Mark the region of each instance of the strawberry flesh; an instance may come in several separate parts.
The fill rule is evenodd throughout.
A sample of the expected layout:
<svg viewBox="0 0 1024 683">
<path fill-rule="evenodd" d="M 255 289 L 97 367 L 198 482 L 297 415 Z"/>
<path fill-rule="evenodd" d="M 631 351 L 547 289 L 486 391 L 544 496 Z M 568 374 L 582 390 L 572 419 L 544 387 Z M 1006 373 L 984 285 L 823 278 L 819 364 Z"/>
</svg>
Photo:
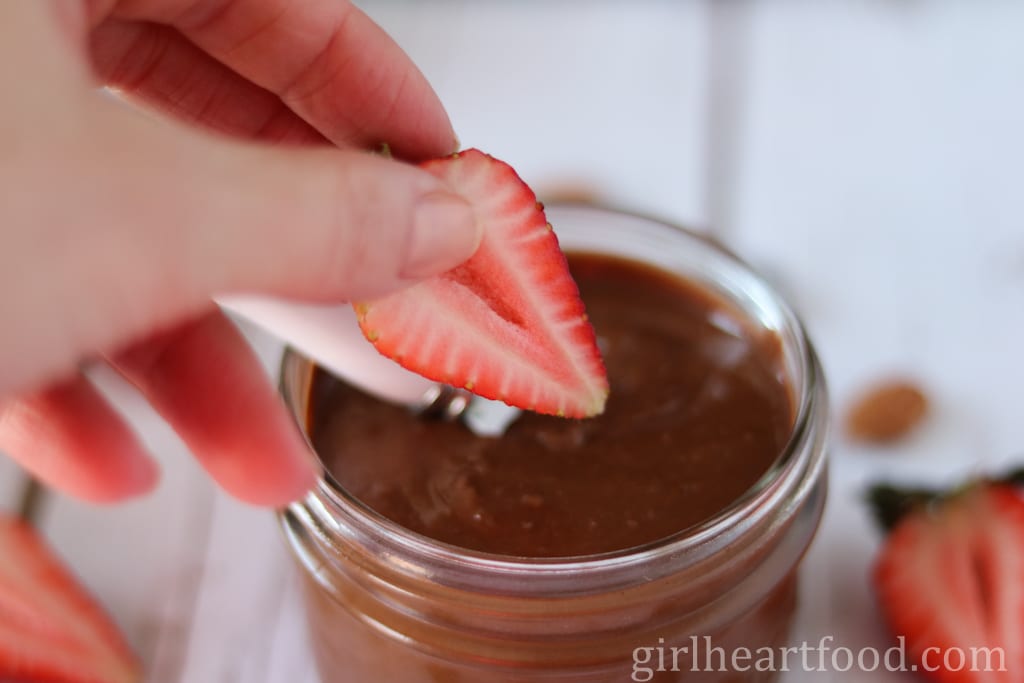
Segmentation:
<svg viewBox="0 0 1024 683">
<path fill-rule="evenodd" d="M 141 680 L 140 668 L 118 631 L 101 609 L 54 556 L 32 528 L 17 519 L 0 515 L 0 681 L 30 681 L 38 683 L 131 683 Z"/>
<path fill-rule="evenodd" d="M 874 582 L 883 612 L 893 634 L 905 636 L 908 656 L 917 664 L 920 673 L 942 683 L 973 682 L 1007 683 L 1024 681 L 1024 502 L 1011 486 L 987 484 L 973 487 L 927 509 L 918 510 L 900 521 L 885 543 L 874 570 Z M 976 666 L 972 666 L 973 649 L 988 648 L 991 655 L 978 654 Z M 945 667 L 945 655 L 950 652 L 951 667 Z M 973 670 L 969 669 L 996 669 L 1004 665 L 1005 671 Z M 965 658 L 961 668 L 961 652 Z"/>
<path fill-rule="evenodd" d="M 426 162 L 422 167 L 442 179 L 473 205 L 484 232 L 478 251 L 467 262 L 446 273 L 389 296 L 355 305 L 362 331 L 379 352 L 427 378 L 466 389 L 481 396 L 538 412 L 569 417 L 587 417 L 602 413 L 608 392 L 608 383 L 594 333 L 556 237 L 535 195 L 510 166 L 473 148 L 447 158 Z"/>
</svg>

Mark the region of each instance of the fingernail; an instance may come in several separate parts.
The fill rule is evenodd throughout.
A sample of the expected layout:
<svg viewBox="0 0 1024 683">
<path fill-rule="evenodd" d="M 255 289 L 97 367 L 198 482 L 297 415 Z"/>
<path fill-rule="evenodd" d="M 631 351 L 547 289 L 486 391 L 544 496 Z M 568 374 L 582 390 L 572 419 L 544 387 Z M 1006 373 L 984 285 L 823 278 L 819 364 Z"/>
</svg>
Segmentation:
<svg viewBox="0 0 1024 683">
<path fill-rule="evenodd" d="M 160 468 L 154 460 L 146 454 L 132 459 L 130 468 L 125 474 L 125 489 L 124 493 L 126 497 L 138 497 L 149 493 L 156 488 L 160 479 Z"/>
<path fill-rule="evenodd" d="M 465 261 L 475 252 L 480 240 L 480 230 L 472 207 L 460 195 L 444 192 L 435 192 L 423 196 L 416 205 L 412 230 L 404 261 L 399 274 L 403 279 L 423 279 L 449 270 Z"/>
<path fill-rule="evenodd" d="M 111 480 L 92 477 L 83 480 L 80 486 L 68 489 L 75 495 L 96 504 L 109 504 L 125 502 L 140 498 L 152 492 L 159 483 L 161 473 L 159 466 L 148 454 L 133 452 L 128 457 L 121 470 L 117 472 L 115 485 L 111 487 Z"/>
</svg>

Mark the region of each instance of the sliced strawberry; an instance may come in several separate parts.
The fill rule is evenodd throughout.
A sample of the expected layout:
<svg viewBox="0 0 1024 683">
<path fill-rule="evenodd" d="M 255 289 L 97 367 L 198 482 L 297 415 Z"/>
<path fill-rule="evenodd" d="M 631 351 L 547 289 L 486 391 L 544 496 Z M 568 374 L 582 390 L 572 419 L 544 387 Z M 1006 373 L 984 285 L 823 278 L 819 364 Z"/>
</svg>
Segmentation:
<svg viewBox="0 0 1024 683">
<path fill-rule="evenodd" d="M 0 681 L 44 683 L 130 683 L 141 680 L 140 668 L 116 628 L 29 526 L 16 519 L 0 515 Z"/>
<path fill-rule="evenodd" d="M 422 167 L 448 182 L 455 190 L 473 204 L 484 231 L 479 249 L 469 261 L 446 273 L 391 296 L 355 305 L 363 332 L 382 354 L 430 379 L 465 388 L 477 394 L 538 412 L 573 417 L 591 416 L 602 412 L 608 392 L 607 378 L 594 335 L 563 253 L 536 197 L 510 166 L 472 148 L 450 157 L 425 163 Z"/>
<path fill-rule="evenodd" d="M 905 637 L 908 660 L 915 663 L 920 673 L 942 683 L 971 682 L 1007 683 L 1024 681 L 1024 502 L 1010 485 L 980 484 L 907 514 L 893 529 L 882 550 L 874 569 L 874 582 L 883 612 L 893 634 Z"/>
</svg>

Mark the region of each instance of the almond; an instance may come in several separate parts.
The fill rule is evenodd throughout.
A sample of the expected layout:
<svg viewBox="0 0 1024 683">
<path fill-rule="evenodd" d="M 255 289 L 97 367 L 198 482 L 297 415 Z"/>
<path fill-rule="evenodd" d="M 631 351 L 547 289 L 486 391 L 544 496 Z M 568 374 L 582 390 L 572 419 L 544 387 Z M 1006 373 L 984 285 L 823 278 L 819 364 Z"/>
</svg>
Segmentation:
<svg viewBox="0 0 1024 683">
<path fill-rule="evenodd" d="M 905 379 L 894 379 L 877 383 L 863 394 L 851 407 L 846 420 L 846 430 L 850 437 L 858 441 L 875 444 L 889 444 L 902 439 L 917 427 L 925 418 L 929 409 L 929 401 L 923 390 L 913 382 Z"/>
</svg>

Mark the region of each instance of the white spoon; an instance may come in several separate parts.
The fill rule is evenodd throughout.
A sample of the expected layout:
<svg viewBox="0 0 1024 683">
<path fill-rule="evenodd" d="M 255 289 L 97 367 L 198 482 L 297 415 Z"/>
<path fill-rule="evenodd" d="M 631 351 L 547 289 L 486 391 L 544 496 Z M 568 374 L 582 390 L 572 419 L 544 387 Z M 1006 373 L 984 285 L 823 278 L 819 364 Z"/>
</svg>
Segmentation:
<svg viewBox="0 0 1024 683">
<path fill-rule="evenodd" d="M 355 311 L 348 305 L 314 305 L 255 296 L 234 296 L 217 299 L 220 306 L 251 321 L 278 337 L 340 378 L 368 394 L 385 401 L 453 418 L 459 417 L 477 435 L 500 436 L 519 414 L 519 410 L 500 402 L 487 400 L 464 391 L 451 389 L 409 371 L 382 355 L 366 340 L 358 326 Z"/>
</svg>

